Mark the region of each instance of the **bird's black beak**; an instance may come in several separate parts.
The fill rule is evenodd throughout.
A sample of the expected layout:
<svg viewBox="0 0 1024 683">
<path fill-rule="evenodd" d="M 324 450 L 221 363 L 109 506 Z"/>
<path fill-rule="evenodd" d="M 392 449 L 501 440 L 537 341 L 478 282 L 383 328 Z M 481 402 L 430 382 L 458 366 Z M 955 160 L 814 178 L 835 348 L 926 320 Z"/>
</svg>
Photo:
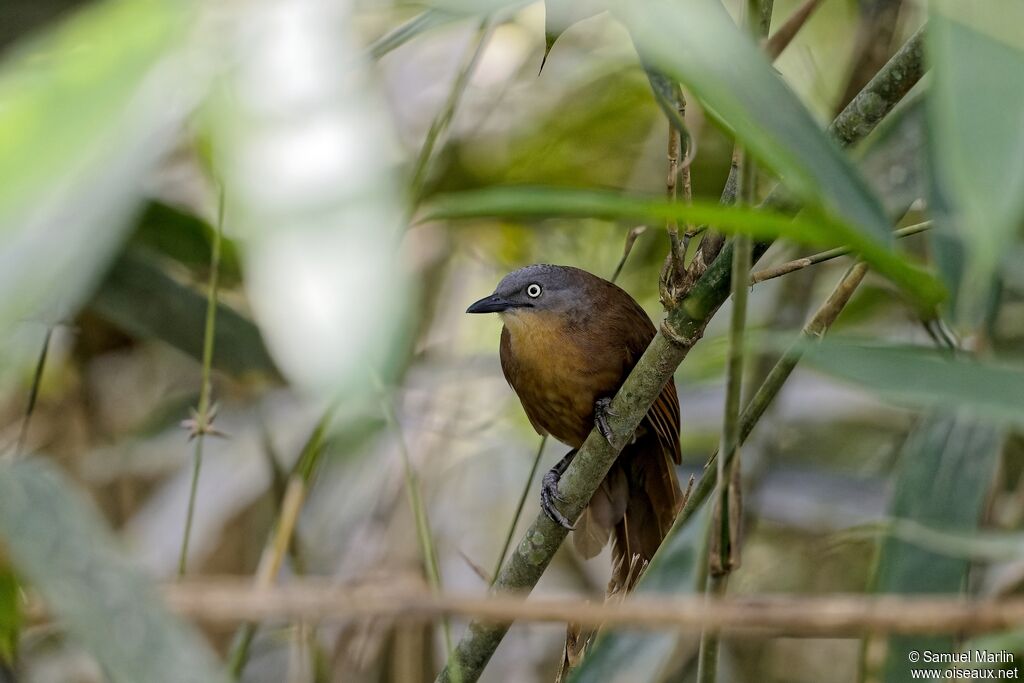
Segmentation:
<svg viewBox="0 0 1024 683">
<path fill-rule="evenodd" d="M 467 308 L 466 313 L 475 314 L 501 312 L 513 307 L 514 304 L 496 294 L 493 294 L 475 302 Z"/>
</svg>

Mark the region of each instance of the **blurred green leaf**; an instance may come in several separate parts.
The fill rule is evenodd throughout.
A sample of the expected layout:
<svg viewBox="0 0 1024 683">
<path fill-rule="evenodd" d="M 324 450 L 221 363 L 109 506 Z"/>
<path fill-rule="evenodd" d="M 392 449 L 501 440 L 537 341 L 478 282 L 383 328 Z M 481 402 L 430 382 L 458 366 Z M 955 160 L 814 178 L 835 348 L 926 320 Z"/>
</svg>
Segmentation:
<svg viewBox="0 0 1024 683">
<path fill-rule="evenodd" d="M 543 67 L 554 44 L 561 35 L 574 24 L 603 12 L 608 8 L 603 0 L 544 0 L 545 14 L 545 51 L 541 67 Z"/>
<path fill-rule="evenodd" d="M 0 312 L 0 358 L 8 353 L 19 324 L 32 319 L 51 323 L 70 317 L 92 288 L 123 236 L 126 219 L 139 194 L 144 173 L 170 145 L 179 123 L 188 113 L 202 81 L 190 70 L 185 88 L 183 70 L 172 67 L 174 51 L 185 42 L 189 3 L 172 0 L 111 0 L 91 5 L 45 34 L 14 49 L 0 67 L 0 193 L 0 290 L 18 295 L 3 297 Z"/>
<path fill-rule="evenodd" d="M 927 192 L 927 171 L 925 167 L 925 97 L 921 94 L 906 101 L 890 113 L 879 127 L 857 150 L 857 167 L 881 201 L 888 215 L 898 218 L 903 216 L 914 201 L 924 197 Z"/>
<path fill-rule="evenodd" d="M 144 339 L 159 339 L 199 360 L 202 356 L 202 344 L 206 310 L 206 299 L 204 295 L 169 276 L 153 258 L 130 250 L 113 265 L 89 306 L 93 311 L 131 335 Z M 252 322 L 222 302 L 218 306 L 213 361 L 214 368 L 236 375 L 256 372 L 277 375 L 277 370 L 264 345 L 259 330 Z"/>
<path fill-rule="evenodd" d="M 959 235 L 966 260 L 962 267 L 944 270 L 953 279 L 949 288 L 965 295 L 955 309 L 960 321 L 975 325 L 985 316 L 985 302 L 991 294 L 994 273 L 1007 245 L 1015 242 L 1024 207 L 1024 31 L 1024 4 L 1016 0 L 991 0 L 981 3 L 941 0 L 929 4 L 930 13 L 927 46 L 933 74 L 929 97 L 929 143 L 934 192 L 933 203 L 946 218 L 945 227 Z"/>
<path fill-rule="evenodd" d="M 865 535 L 881 534 L 945 557 L 960 558 L 978 562 L 1000 562 L 1024 559 L 1024 532 L 981 531 L 974 529 L 967 531 L 959 531 L 935 528 L 911 519 L 894 519 L 874 525 L 869 525 L 863 530 Z"/>
<path fill-rule="evenodd" d="M 629 681 L 633 683 L 656 680 L 675 648 L 679 634 L 671 632 L 641 632 L 615 629 L 601 632 L 588 650 L 581 664 L 569 676 L 569 683 L 606 683 L 610 681 Z M 706 536 L 709 506 L 703 506 L 680 532 L 670 537 L 657 553 L 635 588 L 637 594 L 675 595 L 692 594 L 696 589 Z"/>
<path fill-rule="evenodd" d="M 782 181 L 809 206 L 816 206 L 843 220 L 830 222 L 833 244 L 848 243 L 866 253 L 888 253 L 884 248 L 891 243 L 891 225 L 882 207 L 861 176 L 768 63 L 758 46 L 737 26 L 718 0 L 650 0 L 620 5 L 616 10 L 626 23 L 645 63 L 650 63 L 690 88 L 706 106 L 752 153 L 781 176 Z M 874 266 L 927 305 L 938 303 L 942 290 L 892 257 L 879 260 Z"/>
<path fill-rule="evenodd" d="M 214 229 L 208 222 L 184 210 L 156 201 L 150 201 L 136 222 L 135 230 L 130 241 L 131 245 L 150 249 L 173 259 L 195 271 L 204 274 L 209 270 Z M 240 262 L 235 242 L 226 237 L 222 237 L 219 276 L 221 285 L 226 287 L 239 283 L 242 275 Z"/>
<path fill-rule="evenodd" d="M 116 683 L 217 683 L 228 681 L 210 650 L 195 633 L 167 612 L 154 588 L 116 547 L 116 542 L 93 507 L 61 475 L 38 459 L 0 465 L 0 532 L 13 564 L 41 595 L 68 633 L 89 650 Z"/>
<path fill-rule="evenodd" d="M 646 77 L 632 69 L 616 69 L 580 84 L 561 86 L 561 97 L 536 120 L 536 124 L 514 134 L 506 158 L 487 154 L 474 163 L 485 172 L 472 180 L 474 185 L 516 185 L 525 184 L 597 187 L 622 187 L 630 185 L 631 165 L 621 163 L 622 159 L 643 158 L 652 125 L 656 122 L 657 112 Z M 464 185 L 442 186 L 439 190 L 466 189 Z"/>
<path fill-rule="evenodd" d="M 891 517 L 915 521 L 933 528 L 964 532 L 976 528 L 999 459 L 1000 435 L 994 428 L 980 423 L 973 417 L 959 413 L 950 415 L 933 415 L 923 420 L 909 437 L 902 450 L 889 509 Z M 967 559 L 938 554 L 890 536 L 883 542 L 875 574 L 875 592 L 902 594 L 957 593 L 963 590 L 969 563 Z M 906 654 L 912 650 L 954 651 L 951 637 L 901 636 L 890 638 L 885 665 L 885 680 L 893 683 L 909 681 L 912 665 Z"/>
<path fill-rule="evenodd" d="M 961 646 L 961 651 L 984 650 L 990 652 L 999 652 L 1004 650 L 1017 654 L 1024 652 L 1024 629 L 1016 629 L 997 633 L 983 634 L 967 639 Z M 985 664 L 973 663 L 974 668 L 1002 668 L 1007 665 L 993 664 Z M 1013 668 L 1017 666 L 1014 662 L 1007 668 Z"/>
<path fill-rule="evenodd" d="M 2 553 L 0 551 L 0 669 L 6 664 L 12 664 L 15 656 L 22 620 L 19 585 L 15 576 Z"/>
<path fill-rule="evenodd" d="M 858 343 L 831 338 L 806 346 L 804 360 L 818 370 L 874 391 L 893 401 L 913 407 L 960 409 L 990 423 L 1024 425 L 1024 368 L 977 361 L 963 355 L 953 356 L 930 348 Z"/>
<path fill-rule="evenodd" d="M 624 219 L 662 222 L 670 218 L 683 222 L 711 224 L 725 232 L 741 232 L 760 238 L 782 237 L 798 242 L 820 246 L 852 245 L 866 261 L 886 272 L 899 272 L 901 282 L 913 282 L 915 289 L 936 302 L 941 295 L 941 285 L 928 274 L 912 265 L 885 246 L 856 236 L 857 232 L 841 225 L 838 221 L 826 215 L 804 210 L 796 216 L 745 207 L 723 206 L 717 202 L 695 201 L 691 204 L 606 191 L 532 187 L 500 187 L 437 196 L 427 204 L 421 216 L 422 220 L 482 217 L 594 217 L 612 220 Z M 849 243 L 835 241 L 851 234 L 856 237 Z"/>
<path fill-rule="evenodd" d="M 428 8 L 374 41 L 366 50 L 373 59 L 379 59 L 418 36 L 434 28 L 451 22 L 459 18 L 459 15 L 436 8 Z"/>
<path fill-rule="evenodd" d="M 238 62 L 209 106 L 214 158 L 227 198 L 226 214 L 244 230 L 245 287 L 253 314 L 275 363 L 292 384 L 326 398 L 367 399 L 366 384 L 375 373 L 387 382 L 403 368 L 419 309 L 412 305 L 414 270 L 394 261 L 407 222 L 405 192 L 396 158 L 380 151 L 400 148 L 377 88 L 379 79 L 360 58 L 349 3 L 273 3 L 271 22 L 242 12 L 234 50 Z"/>
</svg>

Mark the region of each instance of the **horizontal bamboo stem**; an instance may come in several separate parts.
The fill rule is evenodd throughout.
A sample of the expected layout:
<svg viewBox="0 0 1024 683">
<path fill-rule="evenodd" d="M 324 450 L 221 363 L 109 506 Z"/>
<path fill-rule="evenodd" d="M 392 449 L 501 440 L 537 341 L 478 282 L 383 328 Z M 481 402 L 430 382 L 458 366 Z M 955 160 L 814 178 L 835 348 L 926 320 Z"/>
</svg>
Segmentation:
<svg viewBox="0 0 1024 683">
<path fill-rule="evenodd" d="M 708 600 L 704 595 L 631 597 L 625 600 L 603 603 L 598 599 L 547 597 L 530 599 L 509 595 L 474 596 L 439 594 L 403 582 L 341 587 L 329 579 L 303 579 L 284 585 L 255 590 L 248 579 L 225 579 L 189 580 L 163 585 L 162 592 L 171 609 L 182 616 L 209 624 L 273 620 L 312 622 L 380 618 L 417 621 L 435 620 L 446 616 L 472 618 L 487 622 L 507 623 L 515 620 L 558 623 L 575 622 L 585 626 L 612 625 L 649 629 L 696 630 L 707 628 L 759 635 L 821 636 L 826 635 L 856 635 L 868 632 L 903 633 L 985 632 L 1024 626 L 1024 597 L 995 600 L 969 600 L 958 597 L 878 596 L 844 594 L 827 596 L 762 595 Z"/>
</svg>

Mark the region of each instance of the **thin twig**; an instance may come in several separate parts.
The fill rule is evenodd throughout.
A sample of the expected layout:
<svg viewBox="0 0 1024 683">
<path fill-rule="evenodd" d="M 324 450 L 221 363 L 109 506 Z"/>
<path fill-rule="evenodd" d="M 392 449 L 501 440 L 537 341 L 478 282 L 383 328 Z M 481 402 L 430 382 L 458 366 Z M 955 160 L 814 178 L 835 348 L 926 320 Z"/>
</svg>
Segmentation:
<svg viewBox="0 0 1024 683">
<path fill-rule="evenodd" d="M 465 56 L 444 104 L 432 122 L 416 160 L 411 177 L 410 196 L 413 206 L 419 201 L 423 190 L 429 163 L 438 139 L 449 126 L 464 92 L 494 29 L 494 20 L 489 16 L 482 20 L 476 34 L 474 46 Z"/>
<path fill-rule="evenodd" d="M 820 253 L 794 260 L 775 266 L 759 270 L 752 274 L 750 280 L 751 285 L 782 276 L 798 270 L 849 254 L 853 251 L 849 247 L 838 247 Z M 930 220 L 902 228 L 893 232 L 894 237 L 899 239 L 920 233 L 929 229 L 934 225 Z"/>
<path fill-rule="evenodd" d="M 680 134 L 677 127 L 669 123 L 669 129 L 667 155 L 668 167 L 666 179 L 666 196 L 669 202 L 674 202 L 677 198 L 677 185 L 679 178 Z M 682 269 L 683 265 L 682 259 L 685 255 L 685 245 L 680 242 L 678 223 L 673 217 L 666 221 L 666 227 L 670 240 L 670 254 L 674 260 L 675 268 Z M 683 111 L 680 106 L 680 116 L 685 119 Z M 689 226 L 687 226 L 687 234 L 689 231 Z"/>
<path fill-rule="evenodd" d="M 47 327 L 38 359 L 35 368 L 25 412 L 20 427 L 19 434 L 13 454 L 16 459 L 24 454 L 30 422 L 36 406 L 46 361 L 54 327 L 52 325 Z"/>
<path fill-rule="evenodd" d="M 162 585 L 163 594 L 171 609 L 184 617 L 210 624 L 236 623 L 240 621 L 297 620 L 312 622 L 382 619 L 421 622 L 444 616 L 477 618 L 489 622 L 576 622 L 585 626 L 626 626 L 649 629 L 690 630 L 708 628 L 758 636 L 779 635 L 814 637 L 853 635 L 866 632 L 893 633 L 975 633 L 1018 628 L 1024 621 L 1024 598 L 1014 597 L 993 600 L 946 597 L 851 595 L 810 596 L 790 595 L 758 595 L 709 600 L 699 595 L 634 595 L 628 599 L 608 601 L 546 596 L 528 600 L 520 596 L 494 595 L 484 597 L 434 593 L 402 583 L 370 586 L 340 586 L 332 579 L 306 578 L 258 591 L 242 578 L 188 580 Z M 27 612 L 33 624 L 47 617 L 37 602 Z"/>
<path fill-rule="evenodd" d="M 536 475 L 548 435 L 544 434 L 541 438 L 527 479 L 517 505 L 516 510 L 509 528 L 494 570 L 489 579 L 489 585 L 493 585 L 503 565 L 517 528 L 526 502 L 533 487 L 533 482 Z"/>
<path fill-rule="evenodd" d="M 646 231 L 646 226 L 641 225 L 633 228 L 628 231 L 626 236 L 622 255 L 610 279 L 611 282 L 616 282 L 619 277 L 638 237 Z"/>
<path fill-rule="evenodd" d="M 770 38 L 765 39 L 763 44 L 764 50 L 769 60 L 774 61 L 785 49 L 821 3 L 821 0 L 806 0 L 804 4 L 795 11 Z"/>
<path fill-rule="evenodd" d="M 190 437 L 195 439 L 192 474 L 189 493 L 184 531 L 179 555 L 178 576 L 184 576 L 187 570 L 188 554 L 195 509 L 196 497 L 202 462 L 204 438 L 206 434 L 211 432 L 211 371 L 216 327 L 217 295 L 225 203 L 223 185 L 219 191 L 217 222 L 213 236 L 204 335 L 200 394 L 198 407 L 193 416 Z"/>
</svg>

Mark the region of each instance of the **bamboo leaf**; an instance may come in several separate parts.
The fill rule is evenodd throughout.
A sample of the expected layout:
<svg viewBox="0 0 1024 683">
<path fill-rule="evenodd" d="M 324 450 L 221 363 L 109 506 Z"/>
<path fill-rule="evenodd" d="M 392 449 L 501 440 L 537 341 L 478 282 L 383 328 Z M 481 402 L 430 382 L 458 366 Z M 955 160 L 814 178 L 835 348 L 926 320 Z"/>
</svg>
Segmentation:
<svg viewBox="0 0 1024 683">
<path fill-rule="evenodd" d="M 650 0 L 619 5 L 617 12 L 628 27 L 644 61 L 682 82 L 703 101 L 706 107 L 763 163 L 777 172 L 787 186 L 807 205 L 843 219 L 829 224 L 835 243 L 847 242 L 866 252 L 891 245 L 891 225 L 882 207 L 861 176 L 776 73 L 749 36 L 739 29 L 718 0 Z M 925 304 L 936 304 L 942 294 L 933 284 L 901 266 L 897 259 L 881 259 L 873 265 Z"/>
<path fill-rule="evenodd" d="M 164 610 L 156 590 L 121 552 L 96 511 L 58 472 L 38 460 L 10 463 L 0 467 L 0 534 L 12 562 L 24 578 L 31 583 L 70 634 L 96 657 L 114 683 L 220 683 L 227 680 L 209 649 L 196 634 Z"/>
<path fill-rule="evenodd" d="M 994 286 L 993 276 L 1008 242 L 1013 242 L 1024 211 L 1024 34 L 1019 30 L 1024 21 L 1024 5 L 1016 0 L 991 0 L 981 3 L 966 3 L 955 0 L 941 0 L 931 3 L 927 45 L 934 76 L 928 99 L 930 155 L 934 195 L 932 201 L 948 232 L 959 236 L 956 246 L 943 245 L 947 260 L 956 258 L 955 246 L 965 249 L 961 261 L 945 269 L 952 292 L 960 291 L 965 297 L 955 305 L 959 320 L 976 325 L 983 317 Z"/>
<path fill-rule="evenodd" d="M 2 668 L 13 663 L 16 651 L 22 620 L 20 601 L 20 590 L 17 580 L 2 554 L 0 554 L 0 674 L 4 673 Z"/>
<path fill-rule="evenodd" d="M 867 261 L 880 270 L 891 273 L 899 271 L 901 282 L 913 282 L 916 291 L 924 292 L 935 302 L 941 295 L 941 285 L 931 276 L 881 244 L 868 240 L 830 216 L 806 210 L 796 216 L 764 210 L 724 206 L 717 203 L 697 201 L 687 204 L 649 197 L 625 195 L 609 191 L 536 187 L 497 187 L 438 196 L 424 210 L 420 220 L 459 219 L 481 217 L 549 218 L 554 217 L 590 217 L 618 220 L 662 221 L 669 219 L 697 224 L 712 224 L 724 232 L 738 232 L 765 239 L 781 237 L 813 246 L 836 246 L 849 243 Z M 844 237 L 851 237 L 851 242 L 835 241 Z"/>
<path fill-rule="evenodd" d="M 897 403 L 915 408 L 933 408 L 960 409 L 982 421 L 999 425 L 1024 425 L 1024 368 L 974 360 L 965 356 L 954 357 L 929 348 L 858 343 L 830 338 L 806 347 L 804 360 L 820 371 L 871 390 Z"/>
<path fill-rule="evenodd" d="M 197 359 L 201 361 L 203 333 L 206 310 L 206 299 L 202 294 L 170 277 L 153 259 L 134 251 L 128 251 L 114 265 L 88 306 L 102 317 L 131 335 L 144 339 L 159 339 Z M 253 322 L 222 302 L 218 307 L 213 362 L 215 368 L 237 375 L 255 372 L 277 375 L 277 370 L 264 345 L 259 331 Z"/>
<path fill-rule="evenodd" d="M 188 87 L 182 87 L 185 74 L 170 63 L 185 39 L 188 3 L 171 0 L 110 0 L 92 5 L 53 30 L 15 49 L 0 66 L 0 190 L 0 290 L 19 293 L 0 301 L 0 359 L 10 352 L 21 322 L 43 319 L 48 325 L 70 316 L 88 295 L 124 235 L 127 217 L 140 196 L 143 175 L 171 144 L 176 127 L 189 111 L 202 81 L 190 72 Z"/>
<path fill-rule="evenodd" d="M 975 530 L 961 531 L 935 528 L 910 519 L 895 519 L 883 526 L 887 535 L 903 542 L 945 557 L 959 558 L 983 562 L 1000 562 L 1024 559 L 1024 534 L 1016 532 L 982 531 Z"/>
<path fill-rule="evenodd" d="M 246 292 L 267 347 L 281 371 L 294 385 L 325 397 L 367 397 L 364 388 L 374 372 L 386 381 L 400 369 L 418 310 L 410 305 L 412 269 L 396 266 L 394 258 L 406 219 L 395 159 L 380 152 L 398 146 L 368 66 L 360 60 L 353 36 L 352 8 L 346 3 L 273 3 L 272 22 L 259 13 L 239 15 L 237 63 L 210 107 L 210 134 L 231 221 L 241 227 Z M 263 84 L 248 97 L 237 97 L 238 89 L 249 91 L 249 83 Z M 294 76 L 297 71 L 306 74 L 300 83 Z"/>
<path fill-rule="evenodd" d="M 958 413 L 930 415 L 916 428 L 903 447 L 889 511 L 893 517 L 912 520 L 934 528 L 965 532 L 977 527 L 984 500 L 993 478 L 1000 453 L 1000 436 L 996 429 L 980 423 L 974 417 Z M 883 542 L 875 575 L 875 592 L 907 594 L 956 593 L 963 591 L 969 563 L 968 559 L 939 554 L 890 536 Z M 906 654 L 911 651 L 953 652 L 955 646 L 949 637 L 902 636 L 890 638 L 884 670 L 885 680 L 892 683 L 910 681 L 912 664 Z"/>
<path fill-rule="evenodd" d="M 545 0 L 545 39 L 544 64 L 556 40 L 569 28 L 579 22 L 603 12 L 607 10 L 606 3 L 602 0 Z"/>
<path fill-rule="evenodd" d="M 185 210 L 157 201 L 149 201 L 138 220 L 130 242 L 132 246 L 144 248 L 166 256 L 199 273 L 204 273 L 209 269 L 211 249 L 215 230 L 208 222 Z M 219 278 L 222 285 L 231 286 L 241 281 L 242 277 L 240 260 L 235 242 L 227 237 L 222 237 Z"/>
<path fill-rule="evenodd" d="M 928 175 L 925 162 L 925 97 L 919 96 L 907 101 L 892 112 L 858 150 L 857 166 L 883 204 L 888 215 L 898 218 L 904 216 L 914 201 L 926 196 Z"/>
<path fill-rule="evenodd" d="M 458 15 L 438 8 L 430 7 L 379 38 L 368 47 L 367 51 L 373 59 L 379 59 L 425 32 L 458 19 Z"/>
</svg>

